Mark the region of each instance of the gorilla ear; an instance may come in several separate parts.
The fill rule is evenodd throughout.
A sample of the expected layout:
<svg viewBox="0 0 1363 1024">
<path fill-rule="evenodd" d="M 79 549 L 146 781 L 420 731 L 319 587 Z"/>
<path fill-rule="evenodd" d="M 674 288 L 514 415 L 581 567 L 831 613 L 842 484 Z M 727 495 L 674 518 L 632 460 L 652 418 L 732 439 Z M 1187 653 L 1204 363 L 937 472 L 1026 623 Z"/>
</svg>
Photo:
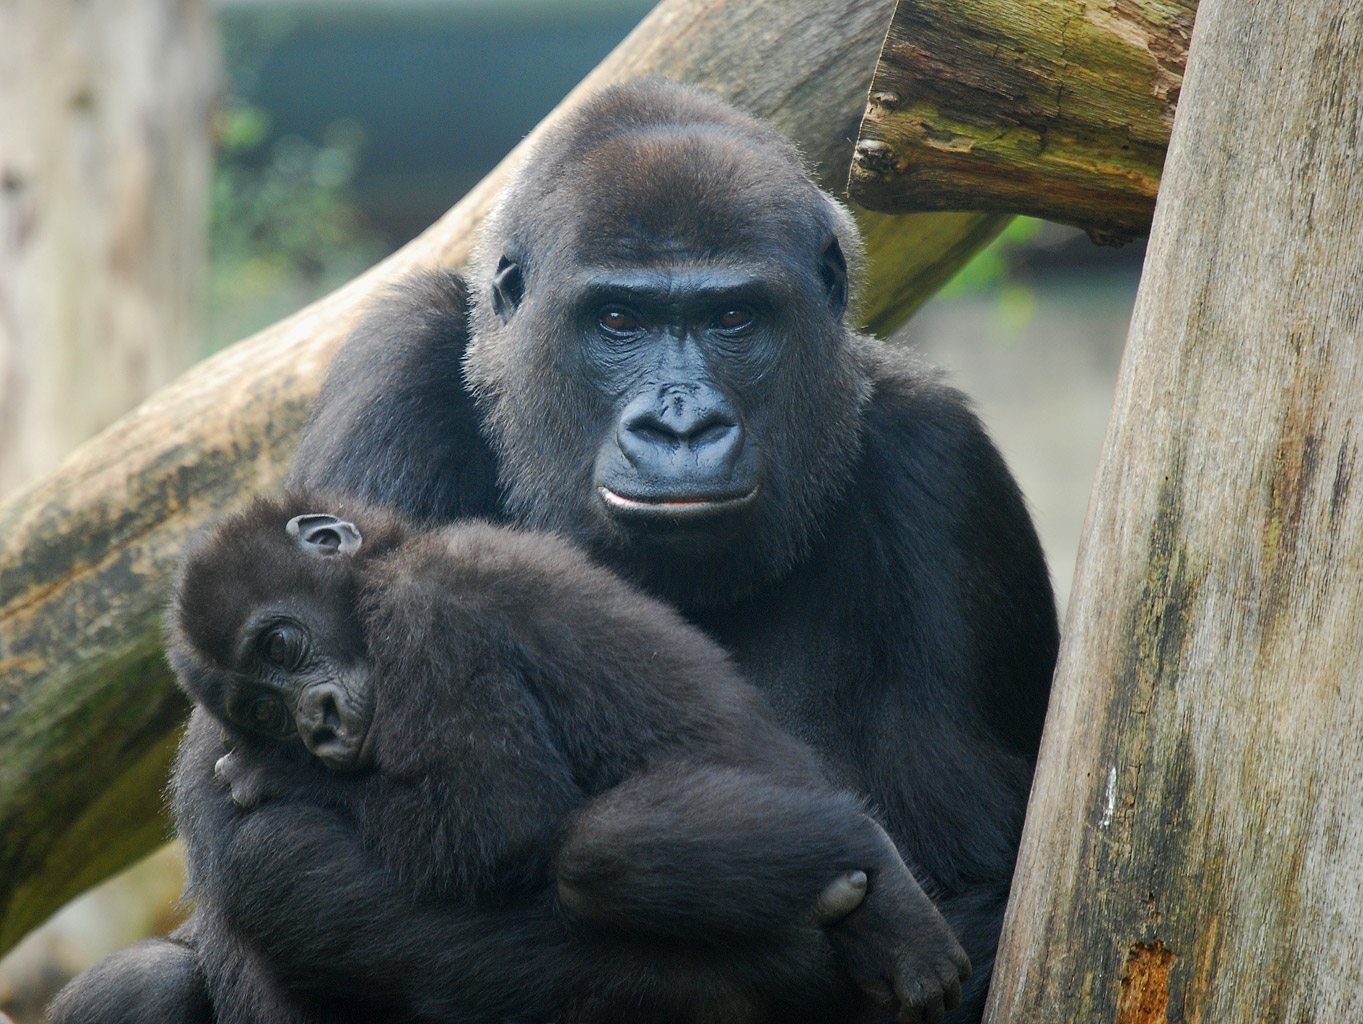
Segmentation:
<svg viewBox="0 0 1363 1024">
<path fill-rule="evenodd" d="M 820 276 L 825 286 L 829 303 L 835 318 L 840 320 L 846 308 L 848 300 L 848 276 L 846 260 L 835 235 L 826 245 L 820 259 Z"/>
<path fill-rule="evenodd" d="M 301 547 L 317 556 L 352 555 L 361 548 L 362 537 L 355 525 L 328 514 L 315 513 L 296 516 L 287 522 L 286 531 L 290 537 L 294 537 Z"/>
<path fill-rule="evenodd" d="M 522 300 L 524 292 L 524 281 L 520 261 L 506 251 L 499 261 L 492 280 L 494 311 L 503 322 L 508 322 Z"/>
</svg>

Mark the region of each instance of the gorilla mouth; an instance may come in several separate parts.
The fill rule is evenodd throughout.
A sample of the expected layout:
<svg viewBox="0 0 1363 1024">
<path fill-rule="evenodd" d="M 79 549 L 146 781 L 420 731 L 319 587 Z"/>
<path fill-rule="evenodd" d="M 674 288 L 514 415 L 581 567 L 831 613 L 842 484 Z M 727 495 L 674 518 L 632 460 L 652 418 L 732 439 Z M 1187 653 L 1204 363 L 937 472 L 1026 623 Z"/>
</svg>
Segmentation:
<svg viewBox="0 0 1363 1024">
<path fill-rule="evenodd" d="M 365 767 L 372 756 L 371 729 L 359 735 L 348 735 L 323 729 L 312 735 L 304 735 L 304 744 L 311 754 L 333 771 L 355 771 Z"/>
<path fill-rule="evenodd" d="M 745 493 L 737 495 L 702 496 L 681 498 L 668 496 L 654 497 L 638 497 L 621 494 L 604 485 L 599 485 L 598 490 L 606 506 L 615 514 L 640 518 L 657 518 L 678 521 L 686 521 L 731 513 L 750 505 L 758 494 L 760 485 L 755 485 Z"/>
</svg>

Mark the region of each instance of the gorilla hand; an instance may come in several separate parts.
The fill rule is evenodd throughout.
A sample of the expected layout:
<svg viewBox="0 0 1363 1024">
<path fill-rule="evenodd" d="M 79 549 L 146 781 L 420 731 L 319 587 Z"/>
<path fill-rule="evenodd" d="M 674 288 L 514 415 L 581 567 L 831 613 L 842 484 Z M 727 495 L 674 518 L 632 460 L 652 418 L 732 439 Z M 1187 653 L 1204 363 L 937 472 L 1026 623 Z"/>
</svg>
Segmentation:
<svg viewBox="0 0 1363 1024">
<path fill-rule="evenodd" d="M 821 927 L 826 927 L 837 923 L 859 907 L 865 898 L 868 881 L 865 871 L 853 870 L 843 873 L 833 880 L 820 894 L 816 902 L 813 913 L 813 923 Z"/>
<path fill-rule="evenodd" d="M 229 787 L 234 804 L 241 810 L 252 810 L 268 797 L 266 772 L 259 767 L 250 765 L 235 749 L 217 759 L 214 765 L 214 775 L 217 780 Z"/>
<path fill-rule="evenodd" d="M 879 1008 L 896 1013 L 901 1024 L 936 1024 L 961 1003 L 962 987 L 972 974 L 969 959 L 946 922 L 900 859 L 888 837 L 883 834 L 887 858 L 869 878 L 862 876 L 865 897 L 853 910 L 827 929 L 828 939 L 843 958 L 854 982 Z M 845 905 L 861 872 L 853 871 L 836 879 L 820 896 L 819 907 Z"/>
</svg>

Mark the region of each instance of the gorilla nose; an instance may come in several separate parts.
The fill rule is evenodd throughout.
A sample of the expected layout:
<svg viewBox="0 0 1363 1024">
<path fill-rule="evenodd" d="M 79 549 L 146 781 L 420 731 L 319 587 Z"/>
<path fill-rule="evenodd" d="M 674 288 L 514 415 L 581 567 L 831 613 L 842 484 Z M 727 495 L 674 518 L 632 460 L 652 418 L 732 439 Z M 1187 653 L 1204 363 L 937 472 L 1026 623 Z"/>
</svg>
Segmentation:
<svg viewBox="0 0 1363 1024">
<path fill-rule="evenodd" d="M 329 682 L 311 684 L 299 695 L 296 714 L 298 732 L 306 748 L 329 768 L 343 770 L 359 767 L 368 725 L 368 716 L 341 686 Z"/>
<path fill-rule="evenodd" d="M 659 394 L 642 396 L 627 405 L 621 416 L 618 441 L 622 454 L 646 477 L 669 479 L 680 471 L 686 476 L 724 474 L 731 465 L 743 444 L 743 432 L 738 420 L 717 393 L 702 388 L 693 390 L 667 389 Z"/>
</svg>

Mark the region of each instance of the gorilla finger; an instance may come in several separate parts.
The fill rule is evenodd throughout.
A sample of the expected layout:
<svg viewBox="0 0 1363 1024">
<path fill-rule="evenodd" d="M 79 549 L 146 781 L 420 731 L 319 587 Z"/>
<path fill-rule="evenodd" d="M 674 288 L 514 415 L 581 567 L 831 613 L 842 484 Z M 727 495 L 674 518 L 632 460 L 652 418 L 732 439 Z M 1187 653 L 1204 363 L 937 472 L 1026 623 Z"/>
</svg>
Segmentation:
<svg viewBox="0 0 1363 1024">
<path fill-rule="evenodd" d="M 946 984 L 944 992 L 944 1004 L 947 1011 L 955 1010 L 961 1004 L 963 996 L 962 980 L 958 977 L 952 979 Z"/>
<path fill-rule="evenodd" d="M 925 1024 L 940 1024 L 946 1012 L 944 985 L 930 976 L 915 970 L 907 974 L 902 965 L 895 978 L 895 989 L 900 1005 L 899 1018 L 902 1024 L 921 1021 Z"/>
<path fill-rule="evenodd" d="M 882 978 L 868 976 L 853 971 L 852 979 L 857 986 L 879 1009 L 893 1013 L 901 1004 L 891 985 Z"/>
<path fill-rule="evenodd" d="M 899 1024 L 940 1024 L 944 1020 L 946 1009 L 941 994 L 939 993 L 924 1002 L 913 1003 L 905 1002 L 901 1005 L 898 1018 Z"/>
<path fill-rule="evenodd" d="M 963 984 L 969 980 L 972 975 L 973 971 L 972 965 L 967 954 L 961 946 L 957 943 L 952 957 L 953 963 L 956 968 L 960 983 Z"/>
<path fill-rule="evenodd" d="M 816 901 L 813 916 L 814 923 L 818 926 L 823 927 L 835 924 L 860 906 L 866 894 L 868 882 L 866 873 L 857 869 L 844 873 L 836 878 L 820 893 Z"/>
</svg>

